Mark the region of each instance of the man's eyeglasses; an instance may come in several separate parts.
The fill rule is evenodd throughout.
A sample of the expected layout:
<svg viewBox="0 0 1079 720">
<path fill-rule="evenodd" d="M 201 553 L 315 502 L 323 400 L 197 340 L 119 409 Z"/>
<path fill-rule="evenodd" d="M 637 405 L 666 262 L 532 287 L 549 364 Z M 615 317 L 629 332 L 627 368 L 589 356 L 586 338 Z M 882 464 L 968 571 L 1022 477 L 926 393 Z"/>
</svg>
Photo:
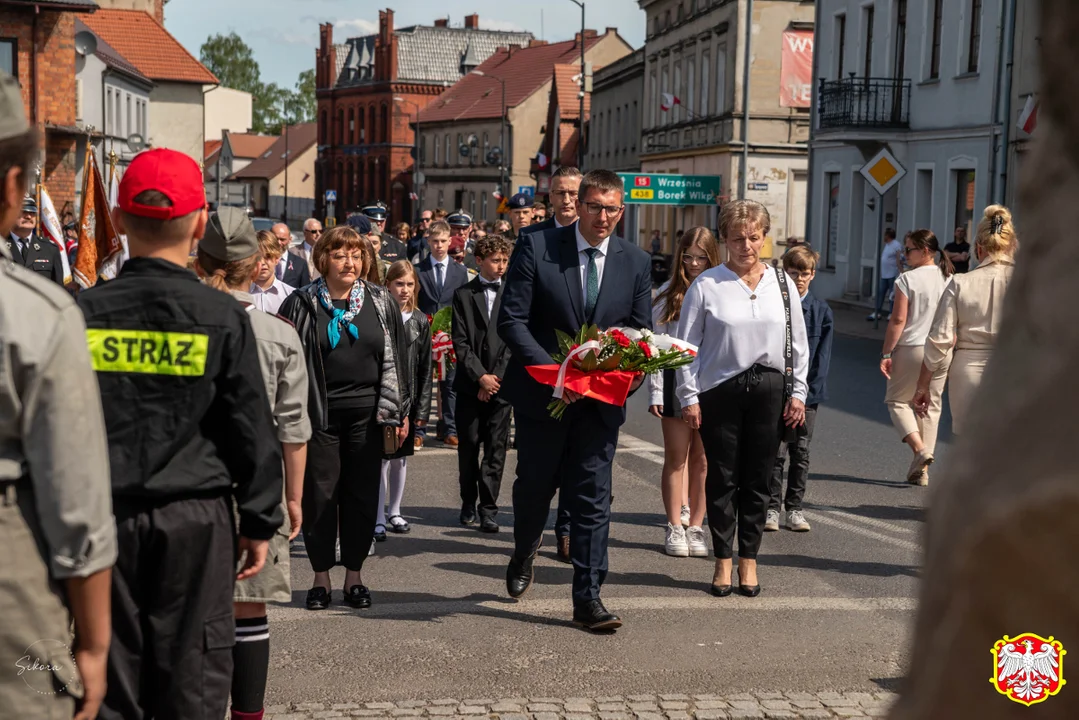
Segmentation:
<svg viewBox="0 0 1079 720">
<path fill-rule="evenodd" d="M 304 232 L 308 234 L 315 235 L 321 235 L 323 231 L 320 229 L 314 230 L 316 229 L 305 229 Z"/>
<path fill-rule="evenodd" d="M 587 213 L 592 216 L 598 216 L 601 212 L 605 212 L 607 217 L 612 217 L 621 212 L 623 206 L 606 206 L 594 203 L 585 203 L 584 206 Z"/>
<path fill-rule="evenodd" d="M 709 261 L 707 257 L 687 255 L 684 255 L 682 259 L 683 264 L 690 265 L 703 264 L 707 264 Z"/>
</svg>

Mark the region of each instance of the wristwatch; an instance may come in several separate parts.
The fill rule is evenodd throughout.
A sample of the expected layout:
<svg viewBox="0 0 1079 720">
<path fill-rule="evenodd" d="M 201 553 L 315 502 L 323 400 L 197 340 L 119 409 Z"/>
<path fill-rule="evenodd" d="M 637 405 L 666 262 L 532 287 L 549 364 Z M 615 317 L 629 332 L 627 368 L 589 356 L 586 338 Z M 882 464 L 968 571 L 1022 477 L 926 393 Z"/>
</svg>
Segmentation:
<svg viewBox="0 0 1079 720">
<path fill-rule="evenodd" d="M 882 353 L 880 357 L 881 357 L 881 360 L 885 360 L 893 358 L 892 357 L 892 353 Z"/>
</svg>

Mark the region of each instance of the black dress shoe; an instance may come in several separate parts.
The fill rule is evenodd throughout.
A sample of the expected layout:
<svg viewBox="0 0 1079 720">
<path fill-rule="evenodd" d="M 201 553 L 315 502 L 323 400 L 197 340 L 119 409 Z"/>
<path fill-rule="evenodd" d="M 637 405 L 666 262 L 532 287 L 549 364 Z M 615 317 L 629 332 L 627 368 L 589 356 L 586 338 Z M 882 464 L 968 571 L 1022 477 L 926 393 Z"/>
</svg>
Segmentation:
<svg viewBox="0 0 1079 720">
<path fill-rule="evenodd" d="M 460 523 L 465 526 L 472 526 L 476 524 L 477 520 L 476 510 L 474 506 L 466 504 L 462 506 L 460 517 Z"/>
<path fill-rule="evenodd" d="M 579 605 L 575 605 L 573 617 L 574 623 L 591 631 L 610 631 L 621 627 L 622 623 L 620 618 L 606 610 L 601 600 L 595 599 Z"/>
<path fill-rule="evenodd" d="M 330 591 L 322 587 L 314 587 L 309 590 L 306 599 L 306 608 L 309 610 L 323 610 L 327 608 L 331 601 L 331 595 Z"/>
<path fill-rule="evenodd" d="M 489 517 L 483 517 L 480 524 L 480 531 L 486 533 L 498 533 L 500 528 L 493 518 Z"/>
<path fill-rule="evenodd" d="M 353 608 L 360 609 L 366 609 L 371 607 L 372 603 L 371 595 L 367 587 L 363 585 L 354 585 L 347 589 L 344 597 L 344 601 Z"/>
<path fill-rule="evenodd" d="M 375 541 L 380 542 L 385 542 L 387 539 L 387 535 L 386 530 L 384 525 L 376 525 L 375 531 L 373 536 Z"/>
<path fill-rule="evenodd" d="M 528 590 L 534 581 L 534 570 L 533 565 L 535 556 L 534 554 L 520 561 L 516 556 L 512 556 L 508 566 L 506 575 L 507 591 L 511 598 L 516 599 L 522 597 Z"/>
<path fill-rule="evenodd" d="M 717 597 L 726 597 L 731 595 L 733 591 L 733 587 L 731 584 L 719 585 L 713 583 L 711 586 L 711 593 Z"/>
<path fill-rule="evenodd" d="M 749 585 L 739 584 L 739 593 L 747 597 L 757 597 L 761 591 L 761 585 Z"/>
</svg>

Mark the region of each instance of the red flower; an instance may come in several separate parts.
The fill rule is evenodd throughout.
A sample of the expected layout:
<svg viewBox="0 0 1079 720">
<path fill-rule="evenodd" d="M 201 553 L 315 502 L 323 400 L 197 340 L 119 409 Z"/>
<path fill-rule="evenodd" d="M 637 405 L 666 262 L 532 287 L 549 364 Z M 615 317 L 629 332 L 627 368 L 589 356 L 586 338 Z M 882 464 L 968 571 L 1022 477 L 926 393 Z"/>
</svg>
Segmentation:
<svg viewBox="0 0 1079 720">
<path fill-rule="evenodd" d="M 627 348 L 631 346 L 632 342 L 625 334 L 618 330 L 613 330 L 609 333 L 609 337 L 617 343 L 622 348 Z"/>
<path fill-rule="evenodd" d="M 580 347 L 580 346 L 581 345 L 576 343 L 571 346 L 570 351 L 571 353 L 574 349 L 575 350 Z"/>
<path fill-rule="evenodd" d="M 642 340 L 637 343 L 637 345 L 641 350 L 646 358 L 647 359 L 652 359 L 653 356 L 650 348 L 648 344 Z"/>
</svg>

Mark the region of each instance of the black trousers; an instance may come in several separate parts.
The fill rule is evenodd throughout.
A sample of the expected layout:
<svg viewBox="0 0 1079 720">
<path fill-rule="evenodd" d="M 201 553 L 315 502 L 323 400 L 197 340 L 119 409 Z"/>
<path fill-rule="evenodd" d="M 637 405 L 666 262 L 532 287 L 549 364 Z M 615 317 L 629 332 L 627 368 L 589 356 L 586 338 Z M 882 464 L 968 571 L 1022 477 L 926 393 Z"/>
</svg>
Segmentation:
<svg viewBox="0 0 1079 720">
<path fill-rule="evenodd" d="M 219 720 L 226 712 L 233 667 L 232 649 L 235 639 L 232 598 L 236 568 L 236 539 L 230 498 L 222 497 L 190 499 L 155 504 L 123 497 L 113 498 L 117 530 L 118 558 L 112 574 L 112 633 L 107 672 L 107 693 L 99 717 L 105 720 L 173 720 Z"/>
<path fill-rule="evenodd" d="M 460 442 L 458 454 L 460 493 L 463 505 L 474 506 L 478 503 L 480 517 L 496 517 L 498 510 L 498 499 L 504 470 L 510 427 L 511 406 L 506 401 L 496 397 L 487 402 L 482 402 L 471 392 L 463 392 L 456 397 L 456 422 Z M 482 463 L 480 459 L 481 445 L 483 450 Z"/>
<path fill-rule="evenodd" d="M 608 543 L 612 481 L 612 465 L 617 444 L 619 428 L 605 425 L 597 402 L 587 399 L 570 405 L 561 421 L 517 413 L 517 476 L 513 489 L 515 555 L 521 559 L 535 552 L 540 543 L 555 492 L 561 491 L 560 507 L 568 510 L 570 515 L 569 535 L 571 560 L 574 568 L 572 594 L 575 605 L 597 598 L 608 571 Z"/>
<path fill-rule="evenodd" d="M 761 542 L 769 498 L 769 487 L 780 440 L 780 422 L 783 411 L 783 377 L 777 370 L 755 366 L 743 374 L 699 395 L 702 420 L 700 430 L 707 460 L 706 494 L 714 554 L 718 558 L 732 558 L 735 529 L 737 524 L 739 558 L 756 559 Z"/>
<path fill-rule="evenodd" d="M 770 488 L 769 510 L 779 511 L 783 485 L 784 468 L 786 456 L 789 455 L 789 468 L 786 494 L 783 500 L 783 507 L 786 511 L 801 510 L 808 479 L 810 460 L 809 445 L 812 439 L 818 405 L 806 406 L 805 421 L 807 434 L 799 438 L 796 444 L 781 443 L 775 461 Z"/>
<path fill-rule="evenodd" d="M 328 429 L 314 433 L 309 444 L 302 504 L 304 541 L 313 572 L 327 572 L 335 565 L 335 545 L 340 532 L 341 563 L 347 570 L 360 571 L 368 555 L 377 517 L 383 448 L 380 428 L 375 422 L 373 408 L 330 410 Z"/>
</svg>

